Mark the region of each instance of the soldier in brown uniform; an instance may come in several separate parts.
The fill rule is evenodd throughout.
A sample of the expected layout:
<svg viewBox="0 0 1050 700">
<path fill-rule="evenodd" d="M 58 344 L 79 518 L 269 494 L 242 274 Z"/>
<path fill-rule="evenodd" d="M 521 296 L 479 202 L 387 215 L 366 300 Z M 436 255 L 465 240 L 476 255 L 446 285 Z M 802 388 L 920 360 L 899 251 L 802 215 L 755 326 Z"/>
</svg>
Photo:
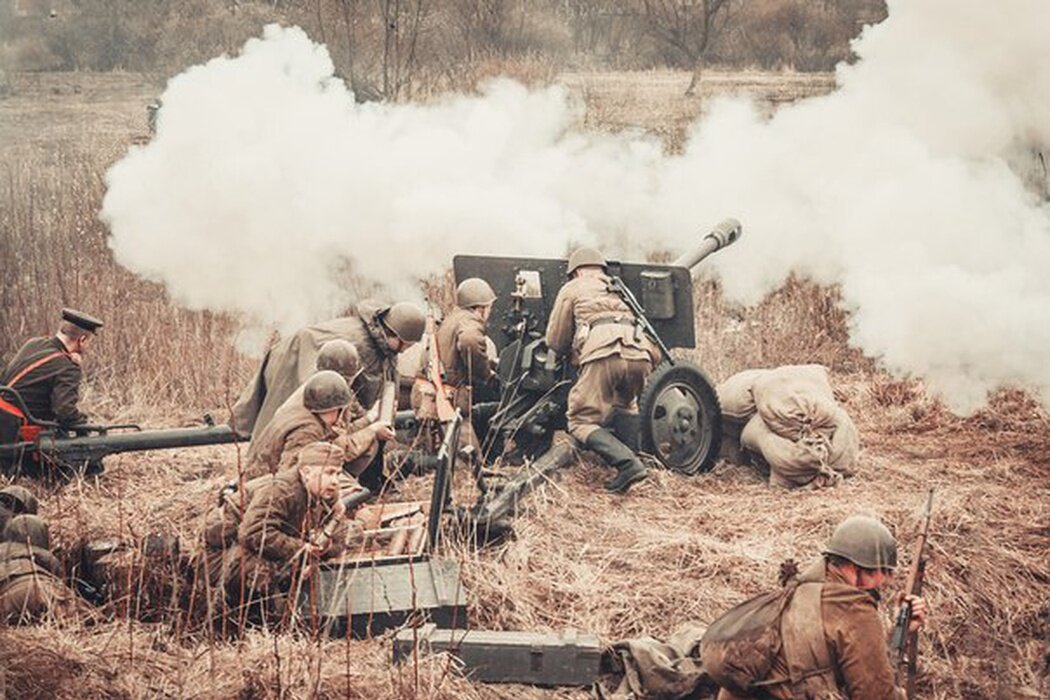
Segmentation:
<svg viewBox="0 0 1050 700">
<path fill-rule="evenodd" d="M 347 470 L 356 476 L 362 472 L 375 455 L 379 441 L 393 439 L 393 427 L 382 421 L 373 422 L 362 414 L 348 420 L 348 409 L 356 404 L 353 394 L 342 376 L 330 369 L 316 373 L 281 406 L 267 426 L 250 444 L 242 477 L 246 480 L 285 470 L 292 465 L 300 449 L 311 443 L 321 441 L 330 442 L 343 450 Z"/>
<path fill-rule="evenodd" d="M 580 248 L 570 256 L 568 266 L 569 281 L 561 288 L 554 302 L 546 332 L 546 342 L 557 353 L 570 356 L 573 363 L 579 365 L 579 376 L 568 397 L 568 426 L 570 434 L 617 469 L 617 475 L 603 485 L 610 491 L 625 492 L 631 485 L 647 476 L 647 468 L 629 448 L 603 426 L 610 418 L 614 410 L 632 410 L 658 355 L 658 349 L 641 330 L 631 310 L 618 295 L 610 291 L 605 259 L 596 249 Z"/>
<path fill-rule="evenodd" d="M 0 619 L 10 624 L 21 624 L 39 621 L 49 614 L 59 617 L 76 616 L 91 616 L 93 612 L 62 580 L 62 566 L 49 550 L 49 535 L 46 523 L 35 515 L 20 515 L 13 518 L 4 529 L 4 542 L 0 546 Z"/>
<path fill-rule="evenodd" d="M 791 700 L 795 698 L 847 698 L 851 700 L 893 700 L 905 698 L 904 691 L 896 686 L 887 647 L 887 635 L 878 611 L 879 591 L 891 583 L 897 559 L 895 540 L 884 524 L 869 516 L 851 516 L 838 526 L 823 551 L 823 559 L 816 562 L 798 576 L 800 583 L 783 615 L 780 625 L 782 641 L 768 678 L 756 683 L 753 693 L 735 693 L 725 689 L 720 690 L 719 700 L 736 700 L 744 698 L 772 698 L 778 700 Z M 916 632 L 924 623 L 927 610 L 923 598 L 911 596 L 912 616 L 909 632 Z"/>
<path fill-rule="evenodd" d="M 416 304 L 402 302 L 389 306 L 367 299 L 358 304 L 352 314 L 301 329 L 294 334 L 281 340 L 267 352 L 259 369 L 234 406 L 232 425 L 241 432 L 251 432 L 254 437 L 263 429 L 286 399 L 313 374 L 317 355 L 324 342 L 342 338 L 352 343 L 359 353 L 362 370 L 353 387 L 363 406 L 369 409 L 379 398 L 385 377 L 394 377 L 396 356 L 421 339 L 425 325 L 425 314 Z"/>
<path fill-rule="evenodd" d="M 88 417 L 78 409 L 79 389 L 82 376 L 81 366 L 82 358 L 95 334 L 103 325 L 101 321 L 81 312 L 66 308 L 62 312 L 62 321 L 55 336 L 32 338 L 25 343 L 0 375 L 0 384 L 17 390 L 30 414 L 37 419 L 56 422 L 67 427 L 85 423 Z M 0 395 L 0 441 L 9 442 L 18 439 L 18 432 L 26 423 L 27 418 L 9 395 Z"/>
<path fill-rule="evenodd" d="M 465 417 L 469 417 L 475 391 L 481 388 L 490 388 L 497 381 L 493 361 L 489 355 L 486 327 L 496 296 L 490 285 L 480 278 L 469 278 L 459 284 L 456 293 L 456 306 L 442 322 L 435 333 L 438 355 L 444 371 L 443 382 L 450 391 L 453 403 Z"/>
<path fill-rule="evenodd" d="M 328 518 L 341 518 L 345 516 L 342 503 L 338 499 L 340 474 L 342 469 L 343 450 L 329 443 L 313 443 L 300 451 L 294 468 L 279 473 L 256 491 L 247 507 L 238 531 L 238 544 L 229 550 L 226 557 L 225 587 L 229 601 L 258 608 L 247 614 L 261 614 L 264 619 L 274 620 L 281 617 L 286 609 L 285 599 L 297 579 L 311 563 L 324 556 L 335 556 L 341 551 L 340 537 L 320 544 L 311 534 L 318 532 Z"/>
</svg>

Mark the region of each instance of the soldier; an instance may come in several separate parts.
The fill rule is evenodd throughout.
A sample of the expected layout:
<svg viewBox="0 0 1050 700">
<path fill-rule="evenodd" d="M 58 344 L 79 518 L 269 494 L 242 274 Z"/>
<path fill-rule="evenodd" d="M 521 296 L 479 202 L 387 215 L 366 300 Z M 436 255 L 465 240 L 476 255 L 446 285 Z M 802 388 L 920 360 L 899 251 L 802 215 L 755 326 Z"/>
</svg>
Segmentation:
<svg viewBox="0 0 1050 700">
<path fill-rule="evenodd" d="M 479 389 L 488 389 L 490 393 L 498 384 L 498 376 L 494 371 L 494 362 L 489 355 L 489 340 L 486 334 L 486 328 L 496 296 L 490 285 L 480 278 L 469 278 L 459 284 L 456 291 L 456 306 L 442 322 L 435 334 L 438 355 L 444 371 L 443 378 L 444 385 L 450 390 L 452 402 L 464 415 L 469 417 L 474 393 Z"/>
<path fill-rule="evenodd" d="M 385 375 L 394 376 L 394 362 L 398 354 L 420 340 L 425 326 L 425 314 L 416 304 L 401 302 L 390 306 L 367 300 L 358 304 L 351 315 L 304 328 L 279 342 L 267 352 L 257 373 L 234 406 L 232 424 L 236 429 L 256 436 L 263 429 L 286 399 L 309 378 L 315 364 L 314 359 L 325 342 L 339 338 L 350 341 L 359 353 L 362 371 L 353 385 L 363 406 L 370 408 L 379 397 Z"/>
<path fill-rule="evenodd" d="M 586 447 L 594 451 L 617 470 L 617 476 L 603 484 L 607 490 L 622 493 L 647 476 L 647 468 L 635 454 L 604 426 L 616 409 L 631 411 L 659 355 L 658 349 L 641 330 L 631 310 L 618 295 L 610 291 L 605 259 L 601 253 L 591 248 L 579 248 L 569 257 L 567 273 L 570 279 L 560 290 L 555 300 L 546 331 L 546 343 L 557 353 L 570 356 L 573 363 L 579 365 L 579 376 L 569 393 L 567 415 L 569 432 Z"/>
<path fill-rule="evenodd" d="M 24 344 L 0 376 L 0 384 L 17 390 L 30 414 L 40 420 L 57 422 L 66 427 L 85 423 L 88 417 L 78 409 L 82 358 L 97 331 L 103 326 L 102 321 L 74 309 L 64 308 L 61 313 L 62 321 L 55 336 L 32 338 Z M 17 438 L 18 429 L 27 424 L 27 418 L 8 394 L 0 397 L 0 440 L 11 441 Z"/>
<path fill-rule="evenodd" d="M 11 519 L 19 515 L 25 514 L 34 515 L 38 512 L 38 501 L 34 494 L 23 486 L 12 485 L 0 489 L 0 534 Z"/>
<path fill-rule="evenodd" d="M 10 624 L 23 624 L 39 621 L 50 613 L 56 616 L 93 615 L 93 611 L 62 581 L 62 566 L 49 550 L 49 533 L 46 523 L 36 516 L 27 514 L 14 517 L 6 526 L 3 533 L 4 543 L 0 545 L 0 619 Z"/>
<path fill-rule="evenodd" d="M 343 504 L 337 499 L 344 450 L 327 442 L 311 443 L 300 451 L 294 468 L 279 473 L 256 491 L 247 507 L 238 530 L 238 544 L 229 550 L 226 557 L 225 587 L 229 600 L 252 607 L 247 613 L 271 620 L 282 617 L 286 608 L 285 599 L 297 577 L 313 562 L 323 556 L 336 556 L 343 548 L 338 536 L 323 544 L 310 536 L 318 532 L 328 518 L 344 518 Z"/>
<path fill-rule="evenodd" d="M 355 404 L 355 399 L 345 379 L 335 371 L 325 370 L 316 373 L 281 406 L 267 426 L 252 442 L 249 448 L 243 473 L 243 479 L 250 479 L 284 470 L 293 464 L 299 451 L 308 444 L 320 441 L 330 442 L 342 449 L 347 470 L 356 476 L 362 473 L 375 456 L 379 441 L 391 440 L 394 435 L 392 426 L 382 421 L 369 422 L 367 416 L 348 423 L 345 418 L 347 409 Z"/>
<path fill-rule="evenodd" d="M 877 519 L 865 516 L 851 516 L 838 526 L 822 552 L 823 560 L 817 561 L 798 576 L 799 584 L 780 620 L 782 643 L 777 649 L 767 679 L 756 680 L 757 694 L 740 694 L 722 688 L 718 700 L 758 697 L 787 700 L 798 697 L 847 697 L 853 700 L 889 700 L 905 697 L 904 691 L 894 686 L 894 675 L 888 654 L 886 633 L 878 612 L 879 591 L 892 583 L 897 560 L 896 542 L 889 530 Z M 909 596 L 913 611 L 908 633 L 913 633 L 924 625 L 927 609 L 922 597 Z M 906 599 L 899 595 L 898 606 Z"/>
</svg>

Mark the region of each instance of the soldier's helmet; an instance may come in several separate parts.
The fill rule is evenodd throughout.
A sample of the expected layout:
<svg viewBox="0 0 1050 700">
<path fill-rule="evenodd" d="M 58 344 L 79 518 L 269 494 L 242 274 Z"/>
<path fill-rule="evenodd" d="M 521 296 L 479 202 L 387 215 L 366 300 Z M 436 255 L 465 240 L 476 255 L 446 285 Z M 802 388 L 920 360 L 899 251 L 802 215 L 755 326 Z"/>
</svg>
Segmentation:
<svg viewBox="0 0 1050 700">
<path fill-rule="evenodd" d="M 4 528 L 3 539 L 8 542 L 19 543 L 28 543 L 33 546 L 45 549 L 49 549 L 49 530 L 45 521 L 37 516 L 25 514 L 12 518 Z"/>
<path fill-rule="evenodd" d="M 484 280 L 480 278 L 467 278 L 458 285 L 456 292 L 456 305 L 462 308 L 468 308 L 476 306 L 485 306 L 495 301 L 496 295 L 490 285 Z"/>
<path fill-rule="evenodd" d="M 26 488 L 18 485 L 12 485 L 0 489 L 0 504 L 10 510 L 14 515 L 25 514 L 36 514 L 38 511 L 38 501 L 34 494 Z"/>
<path fill-rule="evenodd" d="M 863 568 L 870 569 L 894 569 L 897 564 L 897 548 L 895 538 L 886 526 L 874 517 L 855 515 L 848 518 L 838 525 L 821 553 L 840 556 Z"/>
<path fill-rule="evenodd" d="M 571 276 L 574 271 L 580 267 L 587 266 L 598 266 L 605 268 L 607 264 L 605 257 L 597 250 L 593 248 L 583 247 L 575 250 L 569 257 L 568 264 L 567 275 Z"/>
<path fill-rule="evenodd" d="M 355 346 L 350 342 L 344 339 L 336 339 L 326 342 L 321 346 L 316 362 L 316 370 L 321 371 L 328 370 L 337 372 L 350 384 L 361 371 L 360 356 Z"/>
<path fill-rule="evenodd" d="M 330 370 L 325 370 L 316 373 L 307 381 L 304 389 L 303 404 L 306 409 L 313 413 L 322 413 L 330 410 L 343 408 L 350 404 L 352 399 L 351 391 L 345 379 L 337 372 Z"/>
<path fill-rule="evenodd" d="M 382 315 L 382 320 L 385 326 L 399 338 L 406 343 L 414 343 L 419 341 L 422 337 L 425 329 L 426 317 L 423 311 L 417 305 L 407 302 L 398 302 L 391 307 Z"/>
<path fill-rule="evenodd" d="M 321 441 L 308 444 L 301 449 L 297 457 L 297 463 L 300 467 L 311 468 L 323 468 L 333 465 L 342 465 L 345 459 L 345 450 L 331 443 Z"/>
</svg>

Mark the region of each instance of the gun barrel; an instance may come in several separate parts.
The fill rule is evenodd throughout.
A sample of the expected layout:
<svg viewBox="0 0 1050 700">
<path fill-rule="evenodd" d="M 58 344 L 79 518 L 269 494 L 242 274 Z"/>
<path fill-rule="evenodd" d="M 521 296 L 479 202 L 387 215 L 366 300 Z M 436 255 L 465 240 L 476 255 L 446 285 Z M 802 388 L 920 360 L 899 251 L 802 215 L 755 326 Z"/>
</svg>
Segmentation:
<svg viewBox="0 0 1050 700">
<path fill-rule="evenodd" d="M 78 437 L 49 437 L 45 433 L 33 447 L 43 453 L 61 459 L 63 455 L 77 455 L 96 454 L 100 456 L 117 453 L 229 443 L 247 440 L 249 436 L 238 432 L 228 425 L 218 425 L 195 428 L 187 428 L 152 430 Z"/>
<path fill-rule="evenodd" d="M 674 261 L 673 265 L 689 268 L 693 268 L 710 255 L 734 243 L 742 234 L 742 226 L 739 220 L 732 218 L 727 218 L 715 226 L 702 240 L 697 246 L 682 255 Z"/>
</svg>

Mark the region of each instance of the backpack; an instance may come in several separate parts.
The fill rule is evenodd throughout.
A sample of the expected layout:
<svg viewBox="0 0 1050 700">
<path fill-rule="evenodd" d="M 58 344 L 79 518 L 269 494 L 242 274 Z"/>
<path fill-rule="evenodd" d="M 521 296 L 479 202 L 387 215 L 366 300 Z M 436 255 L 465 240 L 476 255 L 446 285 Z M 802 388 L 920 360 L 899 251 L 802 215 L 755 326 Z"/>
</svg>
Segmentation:
<svg viewBox="0 0 1050 700">
<path fill-rule="evenodd" d="M 780 620 L 798 585 L 795 578 L 782 589 L 761 594 L 738 605 L 724 614 L 708 627 L 701 641 L 700 652 L 703 666 L 712 679 L 722 687 L 739 694 L 748 694 L 756 683 L 768 678 L 781 647 Z"/>
<path fill-rule="evenodd" d="M 759 595 L 735 607 L 716 620 L 707 630 L 701 641 L 700 654 L 704 668 L 712 679 L 722 687 L 741 695 L 766 697 L 762 689 L 775 685 L 788 684 L 794 697 L 815 698 L 837 697 L 836 685 L 824 636 L 821 612 L 822 578 L 817 579 L 809 569 L 800 576 L 794 561 L 787 561 L 781 568 L 782 589 Z M 781 654 L 787 662 L 787 676 L 780 678 L 772 678 L 773 665 Z"/>
</svg>

